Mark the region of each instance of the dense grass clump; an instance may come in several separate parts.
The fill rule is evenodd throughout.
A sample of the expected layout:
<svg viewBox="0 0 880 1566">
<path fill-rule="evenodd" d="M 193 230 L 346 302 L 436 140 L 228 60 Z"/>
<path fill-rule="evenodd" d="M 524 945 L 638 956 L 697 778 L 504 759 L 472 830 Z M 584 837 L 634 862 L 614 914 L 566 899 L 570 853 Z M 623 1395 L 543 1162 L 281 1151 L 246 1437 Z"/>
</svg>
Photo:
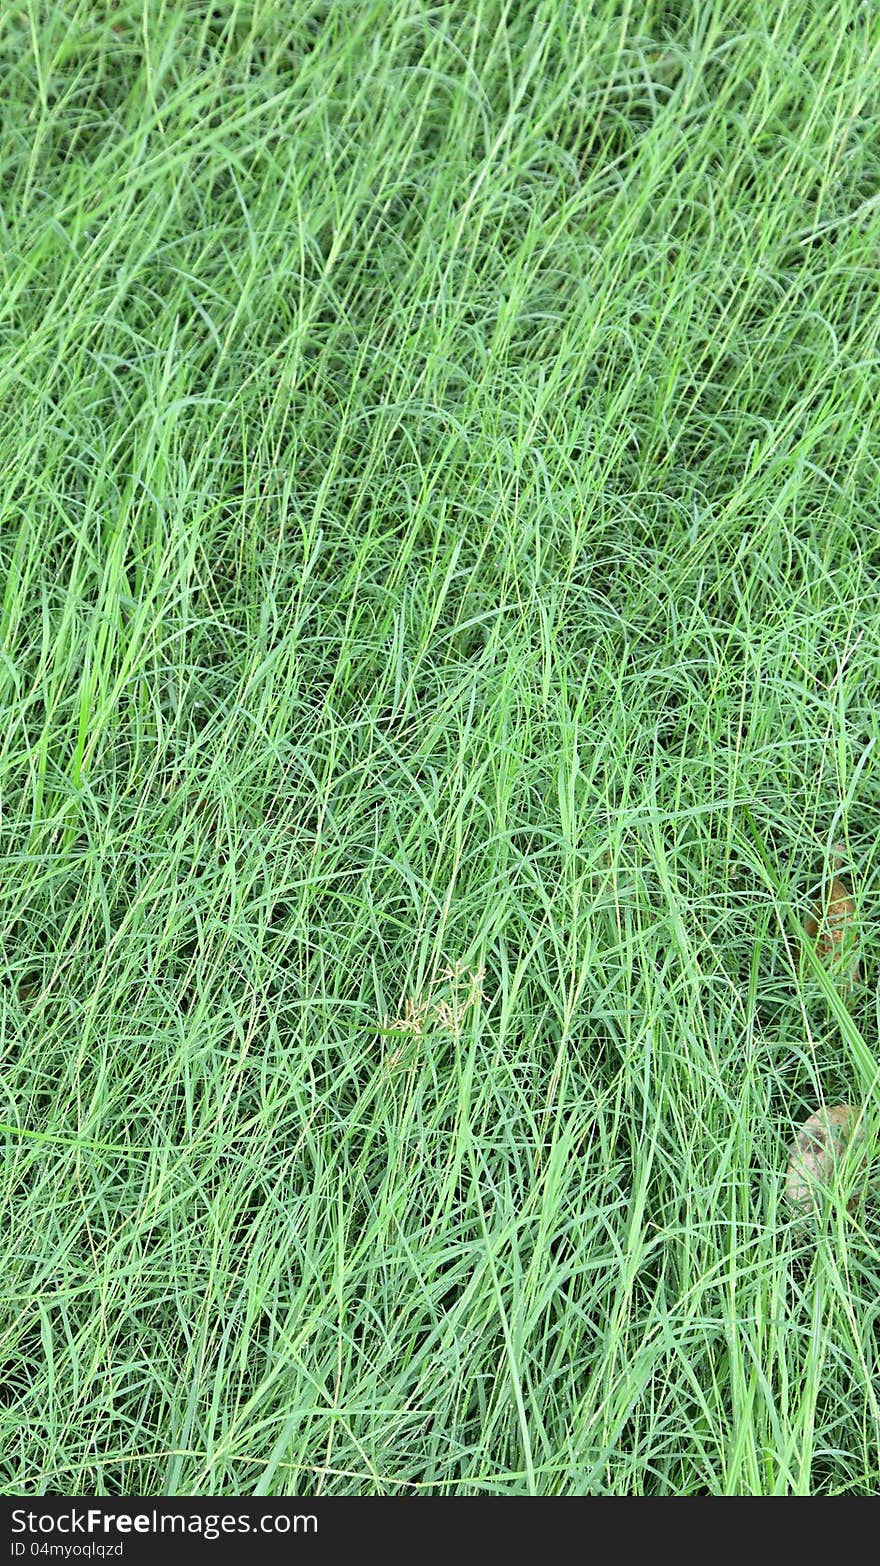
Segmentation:
<svg viewBox="0 0 880 1566">
<path fill-rule="evenodd" d="M 855 0 L 696 0 L 682 4 L 520 0 L 242 0 L 224 5 L 37 0 L 1 8 L 0 266 L 0 850 L 2 854 L 0 1486 L 29 1494 L 867 1494 L 880 1463 L 878 1203 L 847 1206 L 858 1171 L 845 1169 L 817 1221 L 797 1222 L 781 1197 L 792 1129 L 823 1101 L 864 1107 L 871 1149 L 880 1119 L 873 906 L 878 886 L 880 155 L 880 14 Z M 853 870 L 864 981 L 849 1003 L 795 952 L 812 888 L 841 840 Z"/>
</svg>

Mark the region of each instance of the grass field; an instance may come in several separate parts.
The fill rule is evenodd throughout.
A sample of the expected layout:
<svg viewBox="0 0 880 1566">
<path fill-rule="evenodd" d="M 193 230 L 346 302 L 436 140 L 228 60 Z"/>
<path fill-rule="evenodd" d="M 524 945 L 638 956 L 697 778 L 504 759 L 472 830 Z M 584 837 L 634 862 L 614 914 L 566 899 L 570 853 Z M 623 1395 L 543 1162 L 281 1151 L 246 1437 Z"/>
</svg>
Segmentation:
<svg viewBox="0 0 880 1566">
<path fill-rule="evenodd" d="M 522 0 L 229 0 L 225 3 L 0 4 L 0 444 L 0 852 L 2 856 L 0 1487 L 14 1494 L 872 1494 L 880 1468 L 880 1215 L 875 1197 L 847 1207 L 864 1174 L 850 1158 L 815 1221 L 797 1223 L 781 1188 L 793 1129 L 823 1101 L 861 1107 L 875 1156 L 880 1109 L 873 911 L 880 885 L 880 351 L 880 16 L 875 5 L 774 0 Z M 864 981 L 846 1004 L 818 963 L 798 973 L 797 936 L 833 844 L 844 842 L 859 913 Z"/>
</svg>

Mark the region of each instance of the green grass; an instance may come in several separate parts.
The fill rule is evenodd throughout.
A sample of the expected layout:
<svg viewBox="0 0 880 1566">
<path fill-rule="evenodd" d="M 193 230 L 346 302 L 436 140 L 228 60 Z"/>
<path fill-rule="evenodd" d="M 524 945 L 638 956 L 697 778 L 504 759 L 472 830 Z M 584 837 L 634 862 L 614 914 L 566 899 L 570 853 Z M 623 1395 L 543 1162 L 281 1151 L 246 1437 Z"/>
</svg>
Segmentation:
<svg viewBox="0 0 880 1566">
<path fill-rule="evenodd" d="M 781 1188 L 793 1128 L 821 1102 L 864 1105 L 874 1152 L 880 1111 L 874 909 L 880 880 L 880 409 L 880 19 L 874 5 L 748 0 L 668 4 L 575 0 L 245 0 L 221 5 L 33 0 L 1 6 L 0 263 L 0 852 L 2 859 L 0 1486 L 26 1494 L 868 1494 L 880 1468 L 880 1215 L 876 1198 L 847 1211 L 861 1172 L 849 1161 L 815 1224 L 794 1222 Z M 832 844 L 843 839 L 854 871 L 866 979 L 848 1010 L 819 966 L 797 975 L 797 935 Z"/>
</svg>

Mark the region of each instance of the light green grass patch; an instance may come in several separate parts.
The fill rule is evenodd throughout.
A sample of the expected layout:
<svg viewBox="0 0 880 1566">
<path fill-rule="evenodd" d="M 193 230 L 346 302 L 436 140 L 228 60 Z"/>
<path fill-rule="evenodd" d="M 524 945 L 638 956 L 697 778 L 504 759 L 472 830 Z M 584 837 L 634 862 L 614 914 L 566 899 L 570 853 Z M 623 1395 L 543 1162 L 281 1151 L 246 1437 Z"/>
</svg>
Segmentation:
<svg viewBox="0 0 880 1566">
<path fill-rule="evenodd" d="M 806 1237 L 785 1210 L 781 1188 L 792 1129 L 821 1102 L 858 1101 L 876 1130 L 878 1017 L 873 930 L 878 862 L 878 18 L 857 0 L 624 5 L 245 0 L 221 6 L 66 2 L 5 8 L 0 24 L 4 104 L 0 214 L 0 896 L 3 902 L 0 1485 L 16 1494 L 873 1494 L 879 1464 L 877 1203 L 847 1213 L 845 1181 Z M 794 955 L 817 865 L 844 838 L 855 868 L 865 982 L 848 1009 L 822 971 L 799 979 Z M 464 1007 L 443 973 L 481 975 Z"/>
</svg>

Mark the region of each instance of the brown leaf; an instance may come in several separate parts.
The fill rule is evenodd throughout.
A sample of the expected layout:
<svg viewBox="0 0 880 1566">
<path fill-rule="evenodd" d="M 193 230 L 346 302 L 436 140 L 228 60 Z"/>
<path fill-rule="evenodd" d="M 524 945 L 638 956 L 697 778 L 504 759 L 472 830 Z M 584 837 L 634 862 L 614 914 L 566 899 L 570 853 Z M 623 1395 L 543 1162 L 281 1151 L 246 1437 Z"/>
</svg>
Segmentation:
<svg viewBox="0 0 880 1566">
<path fill-rule="evenodd" d="M 840 874 L 845 862 L 843 848 L 837 845 L 833 860 L 834 874 L 824 887 L 822 896 L 815 904 L 810 917 L 806 921 L 806 931 L 809 938 L 815 942 L 817 954 L 823 962 L 831 966 L 836 964 L 849 953 L 850 959 L 841 981 L 841 987 L 845 989 L 859 982 L 860 975 L 858 961 L 854 951 L 858 943 L 855 904 Z"/>
<path fill-rule="evenodd" d="M 807 1209 L 814 1204 L 818 1188 L 830 1182 L 835 1163 L 841 1158 L 854 1131 L 859 1112 L 852 1106 L 844 1104 L 821 1109 L 810 1116 L 801 1128 L 791 1148 L 785 1190 L 787 1199 L 795 1206 Z M 866 1129 L 862 1124 L 856 1133 L 856 1142 L 863 1141 Z"/>
</svg>

